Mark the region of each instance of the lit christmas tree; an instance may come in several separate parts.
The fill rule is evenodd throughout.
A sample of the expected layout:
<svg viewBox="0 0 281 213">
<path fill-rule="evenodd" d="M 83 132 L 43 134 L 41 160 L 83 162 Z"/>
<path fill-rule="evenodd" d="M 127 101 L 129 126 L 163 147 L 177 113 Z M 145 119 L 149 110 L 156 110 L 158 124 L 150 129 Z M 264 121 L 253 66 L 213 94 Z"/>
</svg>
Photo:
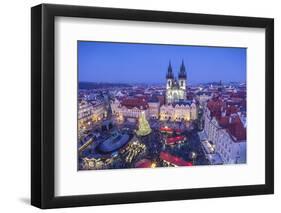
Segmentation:
<svg viewBox="0 0 281 213">
<path fill-rule="evenodd" d="M 139 123 L 138 130 L 136 132 L 137 135 L 140 136 L 145 136 L 151 133 L 151 131 L 152 131 L 148 122 L 146 119 L 145 114 L 146 113 L 142 112 L 139 118 Z"/>
</svg>

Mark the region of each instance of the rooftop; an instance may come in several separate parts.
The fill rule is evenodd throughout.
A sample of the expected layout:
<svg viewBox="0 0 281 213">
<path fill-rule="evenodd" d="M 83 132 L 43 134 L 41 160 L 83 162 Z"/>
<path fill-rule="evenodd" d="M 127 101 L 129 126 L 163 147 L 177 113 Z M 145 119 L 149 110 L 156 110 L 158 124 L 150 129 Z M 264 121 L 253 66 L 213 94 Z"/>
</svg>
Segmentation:
<svg viewBox="0 0 281 213">
<path fill-rule="evenodd" d="M 168 144 L 172 144 L 185 140 L 185 137 L 183 136 L 177 136 L 175 137 L 171 137 L 167 138 L 166 143 Z"/>
<path fill-rule="evenodd" d="M 177 166 L 192 166 L 192 163 L 190 162 L 188 162 L 179 157 L 171 155 L 171 154 L 167 152 L 163 152 L 163 150 L 160 154 L 160 158 L 165 161 L 169 162 Z"/>
<path fill-rule="evenodd" d="M 136 161 L 135 167 L 138 168 L 151 168 L 153 163 L 151 163 L 153 162 L 147 159 L 143 159 L 141 160 L 137 162 Z"/>
<path fill-rule="evenodd" d="M 122 100 L 121 105 L 121 106 L 125 106 L 125 107 L 130 109 L 133 108 L 144 109 L 142 110 L 148 109 L 148 105 L 145 99 L 139 98 L 129 98 Z"/>
</svg>

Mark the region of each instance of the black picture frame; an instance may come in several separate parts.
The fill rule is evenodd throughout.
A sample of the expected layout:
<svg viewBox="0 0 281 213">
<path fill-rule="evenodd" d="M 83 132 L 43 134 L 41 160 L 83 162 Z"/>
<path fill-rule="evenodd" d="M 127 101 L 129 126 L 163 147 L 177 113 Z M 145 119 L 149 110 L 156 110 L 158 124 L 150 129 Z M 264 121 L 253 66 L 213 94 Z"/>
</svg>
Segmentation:
<svg viewBox="0 0 281 213">
<path fill-rule="evenodd" d="M 42 4 L 31 8 L 31 204 L 37 207 L 45 209 L 52 208 L 99 205 L 129 203 L 149 202 L 204 198 L 215 198 L 220 197 L 270 194 L 274 193 L 274 20 L 270 18 L 263 18 L 217 15 L 154 11 L 123 9 L 118 9 L 95 7 Z M 266 108 L 265 113 L 266 117 L 265 156 L 265 184 L 259 185 L 233 186 L 206 188 L 153 191 L 122 193 L 70 196 L 55 197 L 54 193 L 55 185 L 54 157 L 55 107 L 54 62 L 55 57 L 54 36 L 54 26 L 55 16 L 109 19 L 154 22 L 191 24 L 264 28 L 266 33 L 265 62 Z"/>
</svg>

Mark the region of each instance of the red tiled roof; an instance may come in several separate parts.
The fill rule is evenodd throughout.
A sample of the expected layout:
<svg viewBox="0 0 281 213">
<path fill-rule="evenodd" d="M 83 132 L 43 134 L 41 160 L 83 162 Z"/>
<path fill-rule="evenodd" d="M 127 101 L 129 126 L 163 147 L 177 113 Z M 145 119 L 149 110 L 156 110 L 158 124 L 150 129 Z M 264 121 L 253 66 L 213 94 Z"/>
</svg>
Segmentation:
<svg viewBox="0 0 281 213">
<path fill-rule="evenodd" d="M 239 112 L 238 111 L 237 107 L 233 105 L 229 105 L 225 107 L 222 109 L 222 112 L 225 112 L 227 116 L 231 115 L 232 114 Z"/>
<path fill-rule="evenodd" d="M 147 159 L 143 159 L 139 161 L 135 164 L 136 169 L 137 168 L 150 168 L 152 164 L 153 163 L 149 160 Z"/>
<path fill-rule="evenodd" d="M 243 124 L 238 115 L 236 113 L 235 115 L 229 116 L 217 116 L 216 118 L 218 122 L 218 123 L 221 127 L 226 129 L 235 142 L 246 140 L 246 129 Z"/>
<path fill-rule="evenodd" d="M 165 132 L 173 132 L 173 129 L 168 127 L 160 127 L 160 129 L 158 130 Z"/>
<path fill-rule="evenodd" d="M 228 130 L 231 135 L 235 137 L 236 140 L 234 141 L 239 141 L 246 140 L 246 129 L 243 125 L 243 124 L 240 119 L 239 116 L 235 116 L 232 120 L 230 124 L 229 125 Z"/>
<path fill-rule="evenodd" d="M 232 92 L 231 97 L 244 98 L 246 97 L 246 91 L 238 91 L 237 93 L 233 93 Z"/>
<path fill-rule="evenodd" d="M 221 108 L 222 108 L 224 104 L 222 100 L 218 98 L 214 98 L 214 99 L 209 100 L 207 104 L 207 106 L 209 109 L 211 113 L 211 116 L 216 116 L 221 114 Z"/>
<path fill-rule="evenodd" d="M 149 97 L 148 95 L 139 94 L 135 95 L 134 99 L 135 98 L 138 99 L 141 99 L 147 101 Z"/>
<path fill-rule="evenodd" d="M 130 109 L 135 107 L 141 109 L 146 110 L 144 109 L 148 109 L 148 105 L 146 101 L 144 99 L 136 98 L 130 98 L 122 100 L 121 105 L 126 107 Z"/>
<path fill-rule="evenodd" d="M 185 137 L 183 136 L 178 136 L 174 137 L 171 137 L 167 138 L 166 143 L 169 144 L 173 144 L 180 141 L 185 140 Z"/>
<path fill-rule="evenodd" d="M 224 128 L 228 126 L 229 124 L 229 116 L 221 116 L 223 117 L 219 117 L 217 120 L 220 126 Z"/>
<path fill-rule="evenodd" d="M 163 150 L 160 154 L 160 158 L 163 160 L 167 161 L 175 165 L 180 166 L 192 166 L 192 163 L 190 162 L 188 162 L 179 157 L 174 156 L 168 153 L 169 152 L 163 152 Z"/>
<path fill-rule="evenodd" d="M 217 120 L 219 124 L 221 127 L 226 129 L 230 135 L 234 137 L 234 141 L 239 141 L 246 140 L 246 129 L 243 124 L 238 115 L 234 116 L 226 116 L 218 117 Z"/>
<path fill-rule="evenodd" d="M 237 113 L 238 111 L 237 107 L 236 106 L 232 106 L 227 109 L 228 110 L 230 114 Z"/>
</svg>

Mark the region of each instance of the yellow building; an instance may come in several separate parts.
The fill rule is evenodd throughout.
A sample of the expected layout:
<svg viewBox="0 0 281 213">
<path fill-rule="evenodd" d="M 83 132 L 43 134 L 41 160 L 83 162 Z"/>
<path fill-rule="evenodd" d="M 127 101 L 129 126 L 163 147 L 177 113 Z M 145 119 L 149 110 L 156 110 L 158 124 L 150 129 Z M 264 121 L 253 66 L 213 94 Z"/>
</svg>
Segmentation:
<svg viewBox="0 0 281 213">
<path fill-rule="evenodd" d="M 197 108 L 196 104 L 192 103 L 184 102 L 180 102 L 178 103 L 170 104 L 166 105 L 162 105 L 160 108 L 160 120 L 182 121 L 184 120 L 185 121 L 196 120 L 197 118 Z"/>
</svg>

